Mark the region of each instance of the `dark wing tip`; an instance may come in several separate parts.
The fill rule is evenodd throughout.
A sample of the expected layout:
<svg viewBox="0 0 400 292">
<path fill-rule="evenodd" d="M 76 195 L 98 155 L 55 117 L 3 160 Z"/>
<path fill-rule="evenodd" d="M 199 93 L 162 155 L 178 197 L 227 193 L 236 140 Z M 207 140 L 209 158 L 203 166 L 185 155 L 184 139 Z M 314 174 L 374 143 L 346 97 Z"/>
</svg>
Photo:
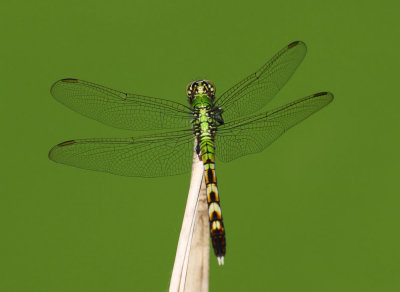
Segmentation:
<svg viewBox="0 0 400 292">
<path fill-rule="evenodd" d="M 77 142 L 74 140 L 67 140 L 69 141 L 65 141 L 56 145 L 49 151 L 48 156 L 50 160 L 56 161 L 53 156 L 54 152 L 61 147 L 68 146 L 75 144 Z"/>
<path fill-rule="evenodd" d="M 293 49 L 294 50 L 304 51 L 304 56 L 306 51 L 307 51 L 307 47 L 305 43 L 301 41 L 295 41 L 291 43 L 287 46 L 287 50 L 289 51 Z"/>
<path fill-rule="evenodd" d="M 316 97 L 325 96 L 329 98 L 328 104 L 329 103 L 334 99 L 334 95 L 330 92 L 321 92 L 314 94 L 313 97 Z"/>
<path fill-rule="evenodd" d="M 52 84 L 51 88 L 50 89 L 51 94 L 55 97 L 54 95 L 54 91 L 56 87 L 57 86 L 61 83 L 78 83 L 79 81 L 79 79 L 71 78 L 63 78 L 65 79 L 61 79 Z"/>
<path fill-rule="evenodd" d="M 299 41 L 295 41 L 293 42 L 288 45 L 288 49 L 290 49 L 298 45 L 299 44 L 305 44 L 303 42 Z"/>
<path fill-rule="evenodd" d="M 328 94 L 328 92 L 321 92 L 314 94 L 314 97 L 316 97 Z"/>
<path fill-rule="evenodd" d="M 80 80 L 73 78 L 65 78 L 60 80 L 61 82 L 72 83 L 76 83 Z"/>
<path fill-rule="evenodd" d="M 56 86 L 60 83 L 76 83 L 80 80 L 73 78 L 63 78 L 65 79 L 61 79 L 53 83 L 53 85 L 51 85 L 50 89 L 50 93 L 54 96 L 53 92 Z"/>
<path fill-rule="evenodd" d="M 74 140 L 67 140 L 69 141 L 65 141 L 56 145 L 57 146 L 59 147 L 71 145 L 76 143 L 76 141 Z"/>
<path fill-rule="evenodd" d="M 325 92 L 327 91 L 323 92 L 315 93 L 314 96 L 315 97 L 326 95 L 331 95 L 333 98 L 333 94 L 329 92 Z"/>
</svg>

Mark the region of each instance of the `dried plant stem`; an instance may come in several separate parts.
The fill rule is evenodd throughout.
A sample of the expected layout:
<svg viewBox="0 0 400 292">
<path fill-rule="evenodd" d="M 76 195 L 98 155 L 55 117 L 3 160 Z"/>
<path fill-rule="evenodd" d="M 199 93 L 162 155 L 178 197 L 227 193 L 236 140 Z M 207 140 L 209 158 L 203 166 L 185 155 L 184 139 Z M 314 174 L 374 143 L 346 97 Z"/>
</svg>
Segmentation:
<svg viewBox="0 0 400 292">
<path fill-rule="evenodd" d="M 169 290 L 171 292 L 184 292 L 182 291 L 204 292 L 208 291 L 209 269 L 209 228 L 207 200 L 205 191 L 206 187 L 203 175 L 204 171 L 203 163 L 199 160 L 198 156 L 194 151 L 192 170 L 191 182 L 183 221 L 178 244 Z"/>
<path fill-rule="evenodd" d="M 209 284 L 209 262 L 210 244 L 209 229 L 208 208 L 206 192 L 206 184 L 203 176 L 203 178 L 199 198 L 195 221 L 194 231 L 193 235 L 189 260 L 189 264 L 187 272 L 187 277 L 184 291 L 195 291 L 208 292 Z"/>
</svg>

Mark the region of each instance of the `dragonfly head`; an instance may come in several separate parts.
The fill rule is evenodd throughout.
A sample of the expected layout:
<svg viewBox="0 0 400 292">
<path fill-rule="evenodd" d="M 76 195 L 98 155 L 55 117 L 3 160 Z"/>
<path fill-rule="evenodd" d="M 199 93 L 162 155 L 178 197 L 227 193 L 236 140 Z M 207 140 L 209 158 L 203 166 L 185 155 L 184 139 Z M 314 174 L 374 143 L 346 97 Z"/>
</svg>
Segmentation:
<svg viewBox="0 0 400 292">
<path fill-rule="evenodd" d="M 215 87 L 214 83 L 208 80 L 199 80 L 189 83 L 186 89 L 186 94 L 191 104 L 196 97 L 196 96 L 201 95 L 207 95 L 212 101 L 214 100 L 215 92 Z"/>
</svg>

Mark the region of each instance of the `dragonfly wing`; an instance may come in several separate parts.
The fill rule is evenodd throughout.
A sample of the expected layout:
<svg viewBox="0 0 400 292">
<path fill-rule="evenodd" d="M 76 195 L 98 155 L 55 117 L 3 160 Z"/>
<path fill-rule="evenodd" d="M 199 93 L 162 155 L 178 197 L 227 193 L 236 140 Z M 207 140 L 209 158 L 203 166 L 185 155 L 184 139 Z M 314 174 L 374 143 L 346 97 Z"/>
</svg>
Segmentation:
<svg viewBox="0 0 400 292">
<path fill-rule="evenodd" d="M 192 130 L 183 130 L 154 135 L 144 136 L 136 138 L 132 137 L 118 139 L 108 138 L 82 139 L 66 141 L 55 146 L 49 151 L 49 158 L 55 162 L 86 169 L 107 172 L 124 176 L 149 177 L 156 177 L 181 174 L 190 171 L 191 167 L 194 148 L 194 138 Z"/>
<path fill-rule="evenodd" d="M 257 71 L 241 81 L 225 92 L 217 99 L 215 105 L 223 110 L 223 116 L 226 121 L 230 121 L 236 118 L 253 113 L 261 109 L 275 96 L 288 80 L 302 61 L 306 53 L 306 46 L 303 42 L 297 41 L 285 47 Z"/>
<path fill-rule="evenodd" d="M 162 99 L 133 94 L 125 93 L 86 81 L 75 79 L 63 79 L 54 83 L 51 88 L 51 93 L 56 100 L 77 112 L 83 115 L 113 127 L 132 130 L 140 130 L 182 128 L 187 128 L 191 126 L 192 112 L 188 107 L 178 103 Z"/>
<path fill-rule="evenodd" d="M 222 125 L 218 129 L 216 140 L 216 157 L 224 162 L 228 162 L 245 155 L 259 152 L 263 150 L 283 134 L 287 130 L 300 122 L 330 103 L 333 99 L 333 95 L 328 92 L 323 92 L 314 94 L 298 100 L 276 109 Z"/>
</svg>

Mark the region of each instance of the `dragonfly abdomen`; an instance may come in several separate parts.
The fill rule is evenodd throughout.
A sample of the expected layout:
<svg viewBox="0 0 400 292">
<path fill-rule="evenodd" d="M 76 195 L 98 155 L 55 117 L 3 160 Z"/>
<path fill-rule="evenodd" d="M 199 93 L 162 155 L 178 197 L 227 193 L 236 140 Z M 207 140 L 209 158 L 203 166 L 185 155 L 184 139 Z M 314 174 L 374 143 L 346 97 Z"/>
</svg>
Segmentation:
<svg viewBox="0 0 400 292">
<path fill-rule="evenodd" d="M 214 138 L 215 134 L 214 125 L 215 123 L 209 114 L 209 109 L 206 107 L 200 107 L 197 111 L 197 117 L 194 124 L 195 130 L 197 134 L 201 156 L 204 166 L 208 207 L 209 213 L 210 231 L 211 239 L 215 255 L 216 255 L 221 266 L 224 262 L 224 257 L 226 250 L 225 232 L 220 204 L 215 167 L 215 162 L 214 151 L 215 147 Z"/>
<path fill-rule="evenodd" d="M 226 250 L 225 232 L 220 204 L 215 169 L 215 162 L 204 162 L 205 171 L 205 175 L 207 198 L 209 214 L 210 228 L 210 233 L 215 255 L 217 256 L 219 264 L 223 264 L 223 260 Z"/>
</svg>

